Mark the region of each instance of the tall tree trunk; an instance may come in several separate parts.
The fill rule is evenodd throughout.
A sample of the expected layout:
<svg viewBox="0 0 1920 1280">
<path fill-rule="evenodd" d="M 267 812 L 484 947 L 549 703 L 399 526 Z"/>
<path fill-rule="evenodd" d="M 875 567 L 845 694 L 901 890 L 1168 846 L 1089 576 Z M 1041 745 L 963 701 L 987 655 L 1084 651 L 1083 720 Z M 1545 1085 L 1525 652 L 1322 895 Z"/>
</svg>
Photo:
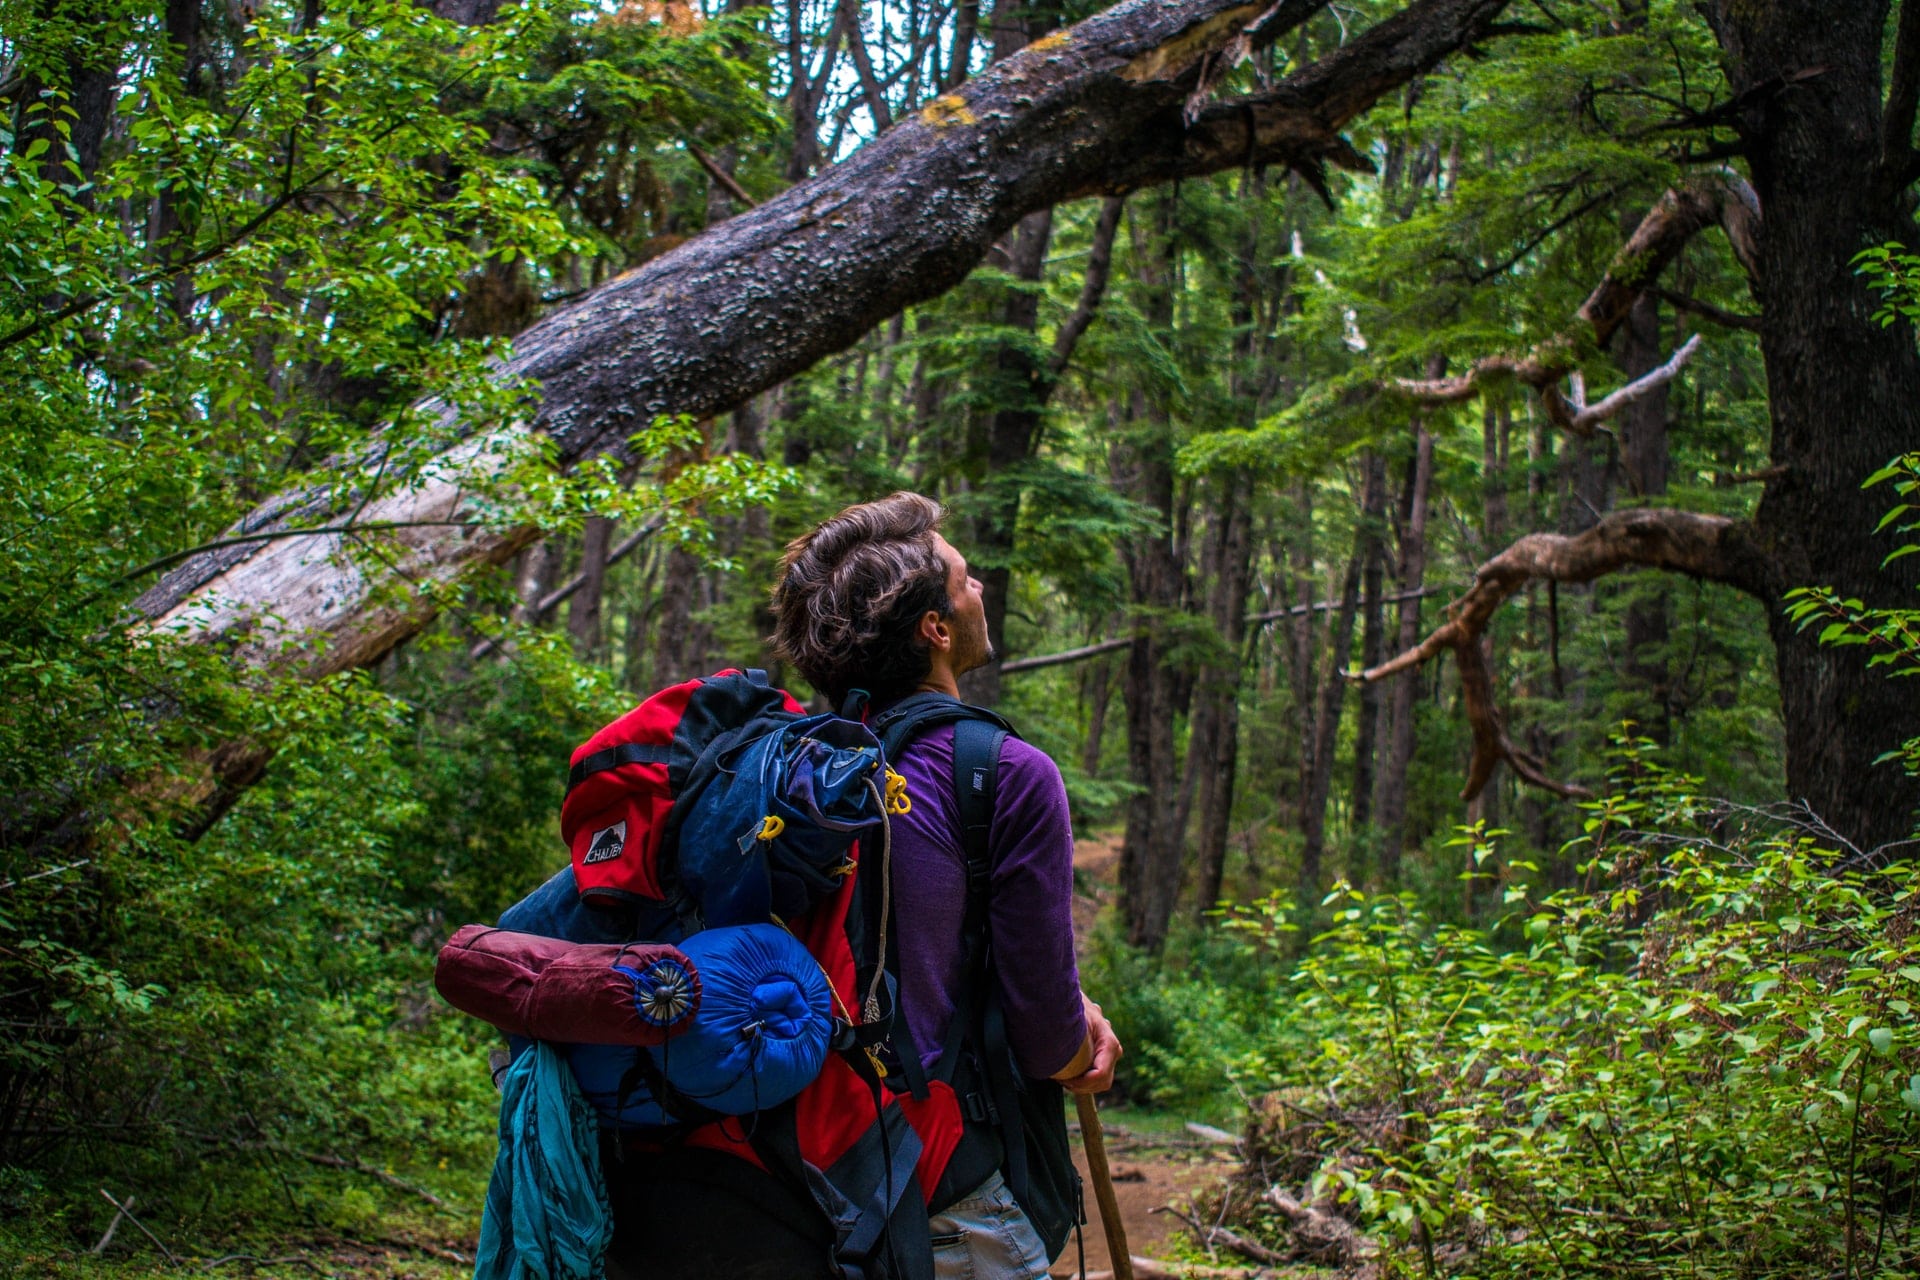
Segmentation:
<svg viewBox="0 0 1920 1280">
<path fill-rule="evenodd" d="M 606 517 L 592 516 L 585 520 L 581 541 L 582 550 L 580 567 L 581 585 L 568 602 L 568 628 L 575 654 L 583 661 L 594 662 L 601 660 L 604 652 L 602 618 L 602 606 L 607 566 L 607 556 L 616 522 Z"/>
<path fill-rule="evenodd" d="M 699 558 L 678 546 L 667 552 L 662 578 L 660 598 L 655 610 L 656 636 L 652 667 L 652 682 L 662 685 L 687 679 L 704 673 L 706 644 L 703 628 L 697 628 L 694 619 L 704 567 Z"/>
<path fill-rule="evenodd" d="M 1176 727 L 1191 685 L 1171 663 L 1166 631 L 1153 623 L 1184 603 L 1186 569 L 1179 535 L 1186 518 L 1176 505 L 1174 428 L 1167 409 L 1135 390 L 1126 409 L 1126 428 L 1110 446 L 1115 475 L 1122 493 L 1158 515 L 1159 527 L 1126 539 L 1123 548 L 1136 634 L 1130 649 L 1123 688 L 1127 716 L 1129 779 L 1136 789 L 1129 799 L 1121 859 L 1121 909 L 1131 944 L 1156 950 L 1164 941 L 1174 911 L 1184 868 L 1185 832 L 1179 827 L 1180 805 L 1167 792 L 1167 780 L 1180 777 Z M 1150 223 L 1139 208 L 1130 215 L 1135 273 L 1144 295 L 1143 311 L 1150 324 L 1167 328 L 1173 321 L 1174 270 L 1177 259 L 1173 198 L 1164 195 L 1156 201 Z"/>
<path fill-rule="evenodd" d="M 1362 524 L 1365 549 L 1362 576 L 1362 669 L 1370 669 L 1386 656 L 1386 630 L 1384 596 L 1387 478 L 1385 456 L 1370 450 L 1363 459 Z M 1378 748 L 1384 703 L 1379 686 L 1370 682 L 1360 686 L 1351 803 L 1354 851 L 1350 876 L 1356 884 L 1367 885 L 1371 858 L 1378 841 L 1372 827 Z"/>
<path fill-rule="evenodd" d="M 1208 610 L 1226 659 L 1203 670 L 1196 684 L 1188 751 L 1188 773 L 1196 775 L 1199 824 L 1196 839 L 1196 914 L 1210 909 L 1221 895 L 1238 761 L 1239 700 L 1252 558 L 1251 482 L 1243 473 L 1222 480 L 1214 516 L 1214 544 L 1210 549 Z"/>
<path fill-rule="evenodd" d="M 976 452 L 984 468 L 971 479 L 985 498 L 972 532 L 973 551 L 977 554 L 988 632 L 997 659 L 967 676 L 965 692 L 969 700 L 988 706 L 998 702 L 1000 694 L 999 660 L 1006 656 L 1005 630 L 1020 494 L 1011 481 L 1002 477 L 1032 454 L 1041 421 L 1045 369 L 1035 352 L 1031 336 L 1038 326 L 1039 290 L 1052 230 L 1051 209 L 1031 214 L 1014 227 L 1007 241 L 1007 271 L 1014 281 L 1002 304 L 1001 324 L 1010 332 L 1028 335 L 1027 340 L 1002 343 L 994 358 L 993 410 L 985 419 L 985 448 Z"/>
<path fill-rule="evenodd" d="M 1328 632 L 1329 636 L 1313 723 L 1310 761 L 1301 816 L 1303 841 L 1299 882 L 1299 902 L 1305 907 L 1319 900 L 1324 849 L 1326 812 L 1334 769 L 1339 727 L 1348 682 L 1345 671 L 1351 656 L 1352 635 L 1358 603 L 1361 568 L 1365 553 L 1365 531 L 1356 538 L 1356 546 L 1345 571 L 1337 611 Z"/>
<path fill-rule="evenodd" d="M 1850 264 L 1862 246 L 1916 238 L 1905 194 L 1914 173 L 1912 101 L 1899 102 L 1882 138 L 1882 43 L 1888 7 L 1884 0 L 1835 7 L 1808 0 L 1748 5 L 1719 0 L 1710 9 L 1734 93 L 1765 92 L 1765 105 L 1736 117 L 1763 214 L 1761 347 L 1767 370 L 1773 463 L 1786 471 L 1767 484 L 1753 523 L 1774 557 L 1778 588 L 1823 584 L 1872 605 L 1911 605 L 1911 575 L 1883 571 L 1888 542 L 1874 536 L 1875 512 L 1858 491 L 1866 475 L 1915 445 L 1915 406 L 1920 404 L 1920 357 L 1908 322 L 1882 327 L 1871 319 L 1879 301 Z M 1786 729 L 1788 791 L 1862 849 L 1910 836 L 1919 785 L 1879 759 L 1920 727 L 1920 681 L 1888 679 L 1855 649 L 1825 649 L 1776 607 L 1769 609 Z M 1911 79 L 1920 50 L 1904 39 L 1899 68 Z M 1794 89 L 1771 94 L 1760 87 L 1797 77 Z"/>
<path fill-rule="evenodd" d="M 1644 732 L 1663 745 L 1670 741 L 1672 704 L 1669 670 L 1669 595 L 1664 578 L 1631 581 L 1626 588 L 1632 595 L 1624 622 L 1624 672 L 1640 706 L 1635 717 Z M 1625 478 L 1636 497 L 1648 501 L 1668 492 L 1669 387 L 1663 384 L 1622 411 L 1618 425 Z M 1645 292 L 1635 302 L 1622 329 L 1622 370 L 1632 380 L 1663 364 L 1658 298 Z"/>
<path fill-rule="evenodd" d="M 1128 734 L 1129 779 L 1137 789 L 1128 801 L 1121 861 L 1121 905 L 1130 944 L 1155 950 L 1163 943 L 1175 907 L 1184 865 L 1184 834 L 1176 825 L 1178 806 L 1167 793 L 1165 780 L 1180 775 L 1176 733 L 1181 682 L 1170 667 L 1166 633 L 1150 625 L 1141 626 L 1130 648 L 1123 685 Z M 1175 554 L 1170 528 L 1129 538 L 1125 552 L 1132 602 L 1142 616 L 1177 608 L 1183 593 L 1183 568 Z M 1172 433 L 1163 415 L 1146 415 L 1146 439 L 1128 448 L 1129 496 L 1160 511 L 1171 527 L 1174 496 Z"/>
<path fill-rule="evenodd" d="M 1397 886 L 1407 834 L 1407 777 L 1414 749 L 1414 680 L 1406 679 L 1395 682 L 1390 701 L 1390 731 L 1387 767 L 1381 776 L 1378 808 L 1382 833 L 1380 872 L 1383 885 Z M 1415 426 L 1415 446 L 1401 528 L 1399 588 L 1403 597 L 1420 589 L 1424 582 L 1427 522 L 1433 458 L 1433 438 L 1422 423 Z M 1411 596 L 1400 600 L 1398 650 L 1403 652 L 1420 640 L 1421 599 Z"/>
</svg>

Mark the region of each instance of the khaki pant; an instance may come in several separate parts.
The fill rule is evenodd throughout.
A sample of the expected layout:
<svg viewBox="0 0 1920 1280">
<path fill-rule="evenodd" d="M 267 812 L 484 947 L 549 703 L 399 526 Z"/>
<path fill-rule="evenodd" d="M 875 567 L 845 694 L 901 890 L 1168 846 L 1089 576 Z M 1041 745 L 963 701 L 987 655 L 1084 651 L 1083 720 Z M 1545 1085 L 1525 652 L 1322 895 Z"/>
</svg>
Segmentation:
<svg viewBox="0 0 1920 1280">
<path fill-rule="evenodd" d="M 930 1219 L 936 1280 L 1033 1280 L 1046 1276 L 1048 1263 L 1041 1239 L 997 1171 L 975 1190 Z"/>
</svg>

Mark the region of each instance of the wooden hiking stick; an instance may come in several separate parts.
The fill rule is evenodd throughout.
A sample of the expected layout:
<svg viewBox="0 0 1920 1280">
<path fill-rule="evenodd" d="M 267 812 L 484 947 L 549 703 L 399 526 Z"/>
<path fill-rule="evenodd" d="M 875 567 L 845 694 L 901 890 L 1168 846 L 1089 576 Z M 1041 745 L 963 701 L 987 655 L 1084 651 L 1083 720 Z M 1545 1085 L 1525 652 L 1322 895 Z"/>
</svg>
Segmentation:
<svg viewBox="0 0 1920 1280">
<path fill-rule="evenodd" d="M 1108 1246 L 1114 1280 L 1133 1280 L 1132 1262 L 1106 1157 L 1103 1134 L 1094 1099 L 1091 1095 L 1075 1093 L 1074 1097 L 1082 1134 L 1083 1145 L 1099 1208 L 1101 1223 Z"/>
</svg>

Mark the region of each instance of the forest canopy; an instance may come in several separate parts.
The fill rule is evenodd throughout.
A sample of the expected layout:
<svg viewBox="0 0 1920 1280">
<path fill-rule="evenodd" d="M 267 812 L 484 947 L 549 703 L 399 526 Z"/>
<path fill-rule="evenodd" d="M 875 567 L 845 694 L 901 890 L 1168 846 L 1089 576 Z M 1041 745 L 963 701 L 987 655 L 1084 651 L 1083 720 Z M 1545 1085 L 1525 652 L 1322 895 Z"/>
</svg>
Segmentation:
<svg viewBox="0 0 1920 1280">
<path fill-rule="evenodd" d="M 1920 808 L 1919 399 L 1920 10 L 1898 3 L 1127 0 L 1107 9 L 1025 0 L 524 0 L 0 0 L 0 1043 L 0 1259 L 43 1272 L 320 1254 L 347 1241 L 428 1266 L 468 1256 L 496 1123 L 486 1035 L 433 997 L 432 953 L 457 924 L 490 920 L 558 868 L 567 754 L 595 728 L 667 682 L 748 665 L 811 697 L 769 649 L 768 589 L 784 543 L 846 504 L 909 488 L 938 498 L 983 587 L 996 660 L 964 683 L 1060 764 L 1082 841 L 1083 968 L 1132 1048 L 1120 1083 L 1129 1112 L 1243 1129 L 1240 1170 L 1191 1230 L 1195 1257 L 1456 1274 L 1910 1274 L 1920 1131 L 1920 886 L 1909 858 Z"/>
</svg>

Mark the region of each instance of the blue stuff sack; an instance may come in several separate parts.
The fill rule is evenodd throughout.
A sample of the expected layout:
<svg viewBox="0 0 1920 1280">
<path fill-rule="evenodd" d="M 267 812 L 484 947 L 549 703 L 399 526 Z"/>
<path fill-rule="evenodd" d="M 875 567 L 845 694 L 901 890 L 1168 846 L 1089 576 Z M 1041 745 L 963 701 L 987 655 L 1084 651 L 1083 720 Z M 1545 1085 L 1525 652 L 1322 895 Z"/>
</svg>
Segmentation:
<svg viewBox="0 0 1920 1280">
<path fill-rule="evenodd" d="M 691 801 L 677 831 L 680 881 L 708 928 L 795 917 L 832 893 L 852 867 L 852 842 L 880 831 L 892 781 L 884 768 L 878 741 L 860 722 L 825 714 L 796 719 L 774 730 L 750 737 L 717 755 L 711 777 Z"/>
<path fill-rule="evenodd" d="M 644 1049 L 631 1046 L 575 1045 L 568 1049 L 568 1062 L 584 1095 L 607 1123 L 620 1128 L 658 1127 L 720 1115 L 743 1115 L 788 1101 L 814 1080 L 824 1064 L 833 1027 L 830 990 L 818 963 L 790 933 L 775 925 L 759 924 L 704 930 L 679 945 L 703 978 L 702 999 L 690 1027 L 670 1042 Z M 668 1092 L 666 1106 L 657 1094 Z"/>
</svg>

